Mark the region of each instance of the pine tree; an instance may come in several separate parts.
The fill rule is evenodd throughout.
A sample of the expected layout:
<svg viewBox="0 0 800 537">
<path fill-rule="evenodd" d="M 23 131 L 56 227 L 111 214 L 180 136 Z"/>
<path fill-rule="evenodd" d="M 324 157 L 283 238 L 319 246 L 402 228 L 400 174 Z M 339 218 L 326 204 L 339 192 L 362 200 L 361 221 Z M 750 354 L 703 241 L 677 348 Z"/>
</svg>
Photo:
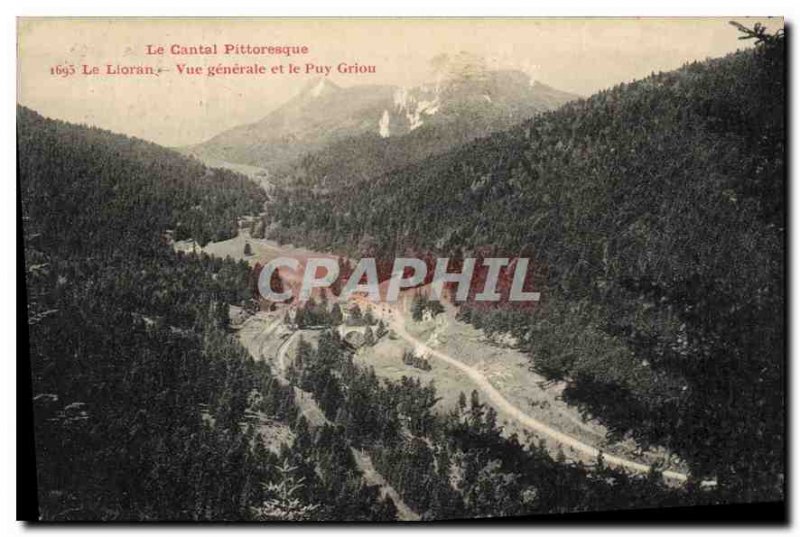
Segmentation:
<svg viewBox="0 0 800 537">
<path fill-rule="evenodd" d="M 376 340 L 381 338 L 385 335 L 387 334 L 387 330 L 385 322 L 381 319 L 378 323 L 377 330 L 376 328 L 375 334 Z"/>
<path fill-rule="evenodd" d="M 304 487 L 305 478 L 296 476 L 297 467 L 291 465 L 286 457 L 281 464 L 274 467 L 278 475 L 276 480 L 265 483 L 263 488 L 266 498 L 261 505 L 252 509 L 252 517 L 258 521 L 300 521 L 313 520 L 315 514 L 319 509 L 320 505 L 301 502 L 300 492 Z"/>
<path fill-rule="evenodd" d="M 466 396 L 463 391 L 459 393 L 458 403 L 458 407 L 462 413 L 465 411 L 467 405 Z"/>
<path fill-rule="evenodd" d="M 411 307 L 412 319 L 415 321 L 421 321 L 423 318 L 424 308 L 425 306 L 423 297 L 419 294 L 415 294 L 412 303 Z"/>
<path fill-rule="evenodd" d="M 371 326 L 367 326 L 365 330 L 365 345 L 367 346 L 371 346 L 375 344 L 375 337 L 373 333 Z"/>
<path fill-rule="evenodd" d="M 343 321 L 343 314 L 340 305 L 337 303 L 333 305 L 330 316 L 331 320 L 330 322 L 331 326 L 339 326 Z"/>
</svg>

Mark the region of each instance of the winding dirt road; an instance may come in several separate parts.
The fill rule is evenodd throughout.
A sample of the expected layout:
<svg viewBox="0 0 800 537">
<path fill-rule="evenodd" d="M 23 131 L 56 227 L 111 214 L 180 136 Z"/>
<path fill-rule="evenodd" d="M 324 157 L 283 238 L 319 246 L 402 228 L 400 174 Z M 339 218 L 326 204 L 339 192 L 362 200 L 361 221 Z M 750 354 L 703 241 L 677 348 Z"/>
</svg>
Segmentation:
<svg viewBox="0 0 800 537">
<path fill-rule="evenodd" d="M 561 444 L 585 455 L 594 460 L 600 455 L 601 450 L 553 428 L 527 414 L 504 397 L 480 371 L 442 352 L 431 347 L 408 333 L 405 328 L 403 314 L 394 307 L 389 313 L 379 312 L 378 315 L 385 320 L 398 336 L 430 356 L 441 360 L 465 373 L 496 408 L 504 412 L 525 426 Z M 611 454 L 603 452 L 603 459 L 608 466 L 644 475 L 650 471 L 650 466 Z M 688 482 L 689 475 L 671 470 L 663 470 L 662 475 L 665 480 L 681 483 Z M 702 481 L 702 486 L 712 487 L 716 485 L 716 481 Z"/>
<path fill-rule="evenodd" d="M 398 336 L 407 341 L 430 356 L 435 357 L 462 371 L 468 376 L 498 409 L 506 413 L 525 426 L 537 432 L 547 436 L 553 440 L 595 459 L 600 455 L 600 450 L 553 428 L 525 413 L 506 399 L 489 381 L 481 372 L 446 354 L 432 348 L 409 334 L 403 326 L 393 323 L 392 327 Z M 651 470 L 649 466 L 603 452 L 603 459 L 607 465 L 633 471 L 637 473 L 647 473 Z M 664 478 L 684 482 L 688 481 L 688 475 L 678 472 L 666 470 L 662 473 Z"/>
</svg>

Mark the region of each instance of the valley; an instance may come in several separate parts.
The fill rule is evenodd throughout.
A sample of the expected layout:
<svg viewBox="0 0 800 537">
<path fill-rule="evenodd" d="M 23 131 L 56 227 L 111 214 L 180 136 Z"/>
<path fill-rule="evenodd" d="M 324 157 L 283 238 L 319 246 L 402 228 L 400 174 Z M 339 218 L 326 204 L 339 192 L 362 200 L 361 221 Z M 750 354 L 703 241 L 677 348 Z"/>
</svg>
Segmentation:
<svg viewBox="0 0 800 537">
<path fill-rule="evenodd" d="M 310 76 L 268 99 L 267 86 L 247 89 L 241 73 L 241 102 L 227 110 L 244 121 L 196 145 L 169 148 L 136 137 L 53 118 L 17 105 L 17 153 L 26 309 L 33 431 L 40 521 L 437 521 L 657 508 L 781 504 L 786 496 L 786 154 L 784 33 L 761 25 L 705 21 L 748 45 L 715 58 L 686 61 L 680 67 L 609 86 L 584 98 L 541 82 L 566 76 L 531 68 L 539 49 L 516 48 L 527 64 L 455 50 L 431 57 L 427 76 L 391 79 L 376 68 L 370 83 L 358 83 L 373 58 L 317 57 L 308 50 L 263 49 L 254 54 L 301 55 Z M 366 292 L 349 295 L 356 259 L 371 259 L 384 301 L 400 280 L 416 280 L 394 301 L 371 303 Z M 333 280 L 283 267 L 268 275 L 262 268 L 277 257 L 305 262 L 322 257 Z M 225 81 L 194 77 L 212 83 L 198 106 L 208 112 Z M 443 269 L 465 276 L 443 288 L 427 283 Z M 211 43 L 209 36 L 174 34 L 167 42 Z M 177 53 L 204 56 L 226 52 L 197 48 Z M 513 260 L 502 273 L 489 260 Z"/>
<path fill-rule="evenodd" d="M 385 321 L 391 332 L 372 346 L 360 347 L 354 354 L 354 362 L 365 368 L 373 368 L 379 377 L 394 381 L 407 377 L 417 377 L 423 384 L 434 383 L 439 399 L 436 408 L 442 415 L 456 407 L 460 395 L 475 389 L 498 410 L 503 436 L 516 435 L 526 443 L 543 441 L 554 459 L 561 450 L 568 460 L 592 466 L 602 451 L 605 462 L 611 466 L 635 473 L 646 474 L 654 464 L 661 470 L 666 481 L 677 485 L 687 480 L 686 466 L 662 448 L 643 450 L 630 438 L 613 441 L 609 439 L 609 431 L 599 422 L 583 415 L 579 408 L 568 404 L 562 398 L 563 383 L 554 383 L 531 371 L 528 357 L 513 348 L 492 343 L 483 332 L 456 319 L 456 309 L 450 305 L 434 319 L 418 322 L 411 318 L 409 308 L 411 293 L 407 292 L 397 305 L 373 304 L 361 295 L 354 295 L 351 301 L 364 311 L 371 310 L 377 319 Z M 285 371 L 298 336 L 313 342 L 317 331 L 293 330 L 283 321 L 288 306 L 279 306 L 275 312 L 261 312 L 246 320 L 238 332 L 245 347 L 256 358 L 270 361 L 278 372 Z M 223 258 L 227 256 L 250 263 L 263 265 L 276 257 L 290 257 L 303 261 L 309 258 L 331 256 L 291 245 L 280 245 L 274 241 L 252 238 L 246 229 L 241 229 L 237 237 L 218 243 L 208 243 L 201 252 Z M 431 371 L 425 371 L 403 364 L 401 359 L 405 351 L 426 357 L 431 364 Z M 175 243 L 176 250 L 189 251 L 195 247 L 191 242 Z M 245 243 L 251 245 L 252 255 L 243 255 Z M 714 486 L 714 481 L 708 481 L 705 486 Z"/>
</svg>

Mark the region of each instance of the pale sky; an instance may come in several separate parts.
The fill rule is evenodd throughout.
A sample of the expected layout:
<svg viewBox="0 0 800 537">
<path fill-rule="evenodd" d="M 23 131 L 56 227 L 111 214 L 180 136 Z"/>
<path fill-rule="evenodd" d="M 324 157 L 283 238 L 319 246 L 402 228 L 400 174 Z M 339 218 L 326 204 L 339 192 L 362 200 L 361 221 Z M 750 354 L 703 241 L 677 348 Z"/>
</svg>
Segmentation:
<svg viewBox="0 0 800 537">
<path fill-rule="evenodd" d="M 607 87 L 647 76 L 653 71 L 672 70 L 689 61 L 717 57 L 752 44 L 738 40 L 739 32 L 727 23 L 731 18 L 751 27 L 759 20 L 773 30 L 784 26 L 781 18 L 768 20 L 728 17 L 713 19 L 198 19 L 20 19 L 18 27 L 18 102 L 50 117 L 93 125 L 171 146 L 195 144 L 231 127 L 256 121 L 297 93 L 315 75 L 302 73 L 218 77 L 178 75 L 176 63 L 208 67 L 217 64 L 294 64 L 304 69 L 306 63 L 334 66 L 329 79 L 342 87 L 360 84 L 390 84 L 412 86 L 432 80 L 430 59 L 442 53 L 453 55 L 463 51 L 484 57 L 492 68 L 516 68 L 553 87 L 586 96 Z M 178 56 L 169 54 L 170 45 L 226 44 L 308 46 L 309 54 L 290 58 L 278 56 Z M 50 73 L 55 65 L 97 65 L 104 73 L 107 64 L 147 65 L 168 70 L 157 76 L 120 76 L 76 75 L 65 77 Z M 376 66 L 375 74 L 348 75 L 335 73 L 335 68 L 341 62 Z M 166 46 L 168 54 L 146 56 L 147 44 Z"/>
</svg>

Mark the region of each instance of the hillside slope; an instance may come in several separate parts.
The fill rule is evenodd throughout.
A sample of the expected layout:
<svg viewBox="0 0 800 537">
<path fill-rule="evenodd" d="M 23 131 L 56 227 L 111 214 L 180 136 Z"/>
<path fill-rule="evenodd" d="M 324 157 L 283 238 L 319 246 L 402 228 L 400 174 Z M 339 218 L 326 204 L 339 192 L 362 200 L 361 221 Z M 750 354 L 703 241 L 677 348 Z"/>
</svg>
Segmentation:
<svg viewBox="0 0 800 537">
<path fill-rule="evenodd" d="M 26 214 L 33 222 L 48 222 L 48 228 L 42 239 L 54 248 L 71 247 L 78 250 L 97 247 L 100 241 L 106 240 L 111 244 L 122 239 L 145 243 L 171 229 L 176 240 L 192 237 L 202 244 L 235 236 L 238 216 L 260 213 L 266 197 L 257 184 L 241 175 L 225 170 L 207 168 L 201 163 L 155 144 L 105 131 L 47 119 L 24 107 L 18 107 L 18 160 L 23 189 L 22 197 Z M 51 175 L 53 169 L 58 170 L 57 178 Z M 63 244 L 58 241 L 76 241 Z"/>
<path fill-rule="evenodd" d="M 280 191 L 269 208 L 273 238 L 357 254 L 365 244 L 382 248 L 383 253 L 484 251 L 536 257 L 547 269 L 542 305 L 534 312 L 511 313 L 464 309 L 464 317 L 490 330 L 511 331 L 532 356 L 532 366 L 551 377 L 569 380 L 567 395 L 609 422 L 621 434 L 632 433 L 643 443 L 656 442 L 669 446 L 691 463 L 696 477 L 717 477 L 723 490 L 739 499 L 780 495 L 783 471 L 783 396 L 785 189 L 784 38 L 776 36 L 750 50 L 621 85 L 453 151 L 386 174 L 352 175 L 328 189 L 296 188 Z"/>
<path fill-rule="evenodd" d="M 166 230 L 192 237 L 229 237 L 236 231 L 238 216 L 260 211 L 265 195 L 255 183 L 231 172 L 211 170 L 172 151 L 107 131 L 46 119 L 25 108 L 17 108 L 18 165 L 24 233 L 30 366 L 31 370 L 39 513 L 41 521 L 259 520 L 269 516 L 298 516 L 296 512 L 281 513 L 279 504 L 265 515 L 266 485 L 301 478 L 309 483 L 291 507 L 301 512 L 306 509 L 319 519 L 393 520 L 394 506 L 380 497 L 379 487 L 364 484 L 360 469 L 328 438 L 276 453 L 264 447 L 278 442 L 271 431 L 303 426 L 291 388 L 277 384 L 266 362 L 254 362 L 228 332 L 228 305 L 245 303 L 250 297 L 248 264 L 202 256 L 175 254 L 164 235 Z M 318 470 L 318 459 L 325 459 L 324 470 Z"/>
<path fill-rule="evenodd" d="M 225 131 L 203 143 L 181 150 L 204 159 L 212 159 L 273 169 L 276 164 L 290 161 L 306 151 L 313 150 L 335 140 L 371 129 L 377 130 L 377 125 L 384 103 L 391 99 L 394 89 L 389 86 L 379 86 L 371 85 L 342 88 L 325 79 L 321 78 L 310 83 L 299 93 L 282 106 L 271 112 L 260 120 Z"/>
</svg>

